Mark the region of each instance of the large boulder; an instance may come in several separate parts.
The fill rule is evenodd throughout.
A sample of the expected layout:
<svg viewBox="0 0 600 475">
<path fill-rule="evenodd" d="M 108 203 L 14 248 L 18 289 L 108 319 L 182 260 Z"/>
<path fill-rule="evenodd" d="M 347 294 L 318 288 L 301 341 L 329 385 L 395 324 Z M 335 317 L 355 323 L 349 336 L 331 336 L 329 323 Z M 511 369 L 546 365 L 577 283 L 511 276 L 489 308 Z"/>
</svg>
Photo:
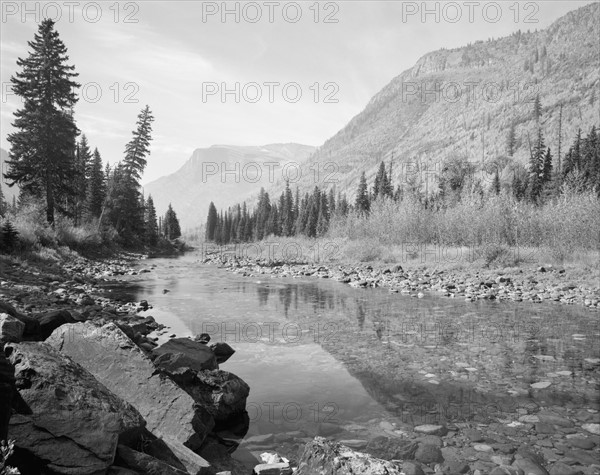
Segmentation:
<svg viewBox="0 0 600 475">
<path fill-rule="evenodd" d="M 13 396 L 16 390 L 15 387 L 14 368 L 5 357 L 3 353 L 0 353 L 0 440 L 6 440 L 7 436 L 8 426 L 12 411 L 11 404 Z"/>
<path fill-rule="evenodd" d="M 22 341 L 25 328 L 25 324 L 15 317 L 5 313 L 0 313 L 0 346 L 8 342 L 18 342 Z"/>
<path fill-rule="evenodd" d="M 91 373 L 111 391 L 134 406 L 146 420 L 148 430 L 159 437 L 178 441 L 192 450 L 199 450 L 204 438 L 214 425 L 214 420 L 204 408 L 195 402 L 193 398 L 166 376 L 157 370 L 152 362 L 113 322 L 100 327 L 86 322 L 61 326 L 48 338 L 47 342 L 72 358 Z"/>
<path fill-rule="evenodd" d="M 155 363 L 162 368 L 168 371 L 175 370 L 182 367 L 187 367 L 197 371 L 218 369 L 217 359 L 214 352 L 206 344 L 186 338 L 175 338 L 168 341 L 154 350 L 153 353 L 158 356 L 155 359 Z"/>
<path fill-rule="evenodd" d="M 53 472 L 67 474 L 94 474 L 106 470 L 112 463 L 119 440 L 125 443 L 138 437 L 144 429 L 145 422 L 137 410 L 112 393 L 83 368 L 47 344 L 38 342 L 8 343 L 4 349 L 15 368 L 15 377 L 18 394 L 12 405 L 16 412 L 10 420 L 9 435 L 14 439 L 21 455 L 15 462 L 18 466 L 23 463 L 26 467 L 31 464 L 31 459 L 36 459 Z"/>
<path fill-rule="evenodd" d="M 332 475 L 403 475 L 401 469 L 394 463 L 374 458 L 369 455 L 355 451 L 339 443 L 331 441 L 321 437 L 317 437 L 311 441 L 307 443 L 301 456 L 298 469 L 294 475 L 313 475 L 317 474 Z"/>
</svg>

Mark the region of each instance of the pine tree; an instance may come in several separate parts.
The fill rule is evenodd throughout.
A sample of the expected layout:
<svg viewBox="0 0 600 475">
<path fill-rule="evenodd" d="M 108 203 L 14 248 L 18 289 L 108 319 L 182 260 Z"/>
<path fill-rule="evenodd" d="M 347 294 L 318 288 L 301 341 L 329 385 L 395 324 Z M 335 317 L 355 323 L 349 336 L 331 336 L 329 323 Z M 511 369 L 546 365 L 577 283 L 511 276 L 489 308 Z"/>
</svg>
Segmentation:
<svg viewBox="0 0 600 475">
<path fill-rule="evenodd" d="M 75 192 L 72 214 L 76 225 L 80 223 L 86 207 L 86 201 L 90 176 L 92 160 L 92 154 L 85 134 L 82 134 L 81 138 L 76 147 L 75 174 L 73 178 L 74 182 Z"/>
<path fill-rule="evenodd" d="M 282 236 L 292 236 L 294 231 L 294 205 L 293 198 L 291 190 L 289 186 L 289 181 L 286 181 L 286 186 L 283 195 L 282 206 L 280 207 L 282 230 Z"/>
<path fill-rule="evenodd" d="M 15 120 L 13 125 L 17 131 L 8 135 L 8 140 L 11 145 L 8 163 L 8 171 L 4 176 L 13 183 L 18 183 L 24 191 L 33 196 L 45 199 L 47 223 L 54 225 L 55 209 L 66 211 L 61 204 L 75 194 L 72 179 L 75 173 L 75 144 L 78 131 L 73 116 L 72 111 L 77 101 L 75 91 L 80 85 L 71 80 L 78 75 L 74 72 L 74 66 L 67 65 L 67 49 L 54 28 L 54 21 L 45 18 L 39 26 L 33 41 L 28 43 L 32 51 L 26 59 L 17 59 L 17 65 L 23 69 L 11 78 L 13 92 L 23 99 L 23 107 L 15 112 Z"/>
<path fill-rule="evenodd" d="M 379 168 L 374 181 L 373 190 L 373 200 L 375 200 L 379 197 L 384 197 L 387 189 L 387 175 L 385 167 L 383 160 L 380 164 Z"/>
<path fill-rule="evenodd" d="M 181 232 L 179 222 L 177 218 L 176 214 L 172 207 L 170 203 L 169 204 L 167 211 L 163 219 L 164 234 L 167 239 L 172 240 L 177 238 L 181 236 Z"/>
<path fill-rule="evenodd" d="M 529 197 L 532 202 L 537 202 L 542 190 L 543 182 L 543 173 L 544 155 L 545 149 L 544 140 L 541 128 L 538 128 L 537 138 L 533 148 L 530 151 L 529 176 L 528 184 L 529 188 L 528 193 Z"/>
<path fill-rule="evenodd" d="M 147 105 L 138 116 L 136 129 L 132 133 L 133 137 L 126 146 L 124 159 L 117 167 L 113 173 L 113 184 L 110 199 L 112 206 L 111 219 L 115 228 L 125 244 L 132 244 L 144 236 L 144 218 L 143 209 L 140 205 L 140 179 L 146 165 L 146 157 L 150 154 L 149 145 L 151 139 L 151 125 L 154 119 Z"/>
<path fill-rule="evenodd" d="M 215 241 L 215 232 L 217 224 L 218 217 L 216 208 L 213 202 L 211 200 L 209 207 L 206 225 L 205 236 L 206 241 Z"/>
<path fill-rule="evenodd" d="M 3 224 L 0 228 L 0 253 L 6 253 L 11 252 L 14 248 L 18 240 L 18 231 L 14 227 L 10 221 L 11 220 L 6 219 Z"/>
<path fill-rule="evenodd" d="M 89 181 L 87 189 L 87 210 L 90 216 L 94 218 L 99 218 L 101 214 L 103 205 L 106 195 L 106 179 L 102 167 L 102 160 L 99 152 L 97 148 L 95 148 L 90 168 L 89 177 Z"/>
<path fill-rule="evenodd" d="M 370 201 L 368 193 L 366 177 L 364 170 L 361 175 L 358 187 L 355 204 L 355 208 L 357 212 L 362 213 L 368 213 L 370 209 Z"/>
<path fill-rule="evenodd" d="M 4 195 L 1 184 L 0 185 L 0 217 L 4 217 L 6 214 L 8 210 L 8 206 L 5 200 Z"/>
<path fill-rule="evenodd" d="M 329 227 L 330 213 L 328 204 L 327 195 L 325 192 L 322 192 L 320 198 L 319 202 L 318 215 L 316 229 L 316 236 L 321 237 L 325 235 Z"/>
<path fill-rule="evenodd" d="M 153 196 L 149 195 L 146 204 L 145 208 L 146 212 L 145 220 L 146 236 L 145 234 L 146 242 L 151 246 L 155 246 L 158 241 L 158 233 L 157 216 L 152 197 Z"/>
</svg>

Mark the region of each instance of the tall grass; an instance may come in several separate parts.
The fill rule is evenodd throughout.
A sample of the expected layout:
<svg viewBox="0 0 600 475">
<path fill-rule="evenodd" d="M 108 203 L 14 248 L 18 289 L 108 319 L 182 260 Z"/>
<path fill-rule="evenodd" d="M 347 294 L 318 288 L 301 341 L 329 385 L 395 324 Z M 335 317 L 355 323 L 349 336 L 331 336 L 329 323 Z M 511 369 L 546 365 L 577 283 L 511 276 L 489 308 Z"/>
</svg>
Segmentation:
<svg viewBox="0 0 600 475">
<path fill-rule="evenodd" d="M 600 249 L 600 201 L 594 192 L 578 193 L 567 190 L 560 197 L 541 206 L 518 201 L 506 194 L 483 198 L 478 194 L 466 194 L 454 207 L 440 210 L 426 209 L 417 200 L 407 199 L 399 203 L 390 200 L 378 201 L 372 204 L 369 216 L 354 214 L 333 219 L 329 231 L 330 239 L 345 238 L 349 241 L 346 246 L 346 256 L 364 261 L 373 260 L 392 261 L 398 247 L 405 257 L 422 249 L 427 245 L 449 248 L 470 249 L 470 261 L 480 258 L 488 265 L 494 261 L 507 260 L 507 254 L 515 256 L 514 249 L 535 249 L 538 256 L 550 256 L 552 260 L 562 262 L 584 252 L 597 254 Z"/>
<path fill-rule="evenodd" d="M 0 220 L 0 227 L 5 219 L 9 219 L 18 233 L 18 244 L 14 252 L 21 254 L 26 254 L 32 252 L 38 252 L 45 248 L 56 248 L 65 247 L 85 253 L 101 252 L 113 246 L 116 233 L 112 230 L 105 228 L 99 231 L 97 222 L 93 221 L 81 225 L 75 226 L 72 220 L 58 214 L 53 228 L 47 222 L 44 208 L 40 204 L 30 203 L 22 206 L 15 215 Z"/>
</svg>

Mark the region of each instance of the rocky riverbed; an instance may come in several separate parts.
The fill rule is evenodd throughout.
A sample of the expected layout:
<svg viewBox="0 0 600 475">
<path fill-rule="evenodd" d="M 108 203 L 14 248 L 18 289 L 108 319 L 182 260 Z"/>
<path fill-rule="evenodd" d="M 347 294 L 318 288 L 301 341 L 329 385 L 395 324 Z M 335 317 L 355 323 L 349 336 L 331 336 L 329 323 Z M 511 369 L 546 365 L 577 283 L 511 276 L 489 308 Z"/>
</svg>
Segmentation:
<svg viewBox="0 0 600 475">
<path fill-rule="evenodd" d="M 299 428 L 292 432 L 245 437 L 248 421 L 242 416 L 248 387 L 239 377 L 218 368 L 230 350 L 175 336 L 158 349 L 155 334 L 170 331 L 148 316 L 149 302 L 120 300 L 113 295 L 125 284 L 112 280 L 115 276 L 152 273 L 152 261 L 130 254 L 119 259 L 92 261 L 72 256 L 69 262 L 25 263 L 5 260 L 0 268 L 0 329 L 9 363 L 0 360 L 1 407 L 13 407 L 8 436 L 18 441 L 14 460 L 23 466 L 22 473 L 180 473 L 285 474 L 312 475 L 324 471 L 329 474 L 392 474 L 563 475 L 600 473 L 600 406 L 597 399 L 569 401 L 562 408 L 549 399 L 544 403 L 544 387 L 532 388 L 536 397 L 512 409 L 460 419 L 431 405 L 425 413 L 395 401 L 407 413 L 373 419 L 321 422 L 316 434 Z M 564 283 L 558 302 L 581 304 L 596 310 L 598 291 L 557 269 L 531 269 L 537 283 L 524 284 L 526 276 L 514 271 L 481 273 L 475 277 L 430 270 L 405 272 L 402 268 L 376 269 L 365 266 L 343 266 L 334 270 L 318 265 L 272 263 L 240 260 L 209 255 L 209 261 L 246 275 L 311 276 L 336 279 L 358 287 L 385 287 L 415 296 L 436 289 L 457 299 L 514 298 L 536 301 L 527 289 L 533 284 L 537 296 Z M 377 360 L 391 368 L 387 378 L 381 378 L 380 385 L 393 384 L 395 363 L 376 351 L 377 342 L 344 340 L 331 349 L 353 372 L 370 371 L 372 367 L 356 365 L 357 351 L 365 363 Z M 597 385 L 598 362 L 591 361 L 585 370 L 590 386 Z M 434 387 L 436 367 L 424 372 L 418 387 Z M 464 365 L 456 369 L 457 375 L 470 375 L 473 368 Z M 490 401 L 465 401 L 493 409 Z M 12 403 L 3 389 L 12 388 Z"/>
<path fill-rule="evenodd" d="M 209 252 L 205 256 L 202 262 L 215 264 L 237 273 L 248 276 L 268 275 L 272 277 L 303 277 L 308 276 L 333 279 L 357 288 L 378 287 L 386 288 L 393 293 L 406 294 L 416 298 L 424 297 L 427 292 L 434 292 L 438 295 L 473 302 L 484 299 L 493 300 L 527 301 L 540 303 L 545 301 L 567 304 L 581 305 L 594 310 L 600 309 L 600 278 L 550 265 L 527 268 L 474 269 L 457 271 L 423 267 L 418 269 L 404 270 L 401 265 L 386 266 L 358 265 L 342 265 L 328 266 L 321 264 L 291 263 L 239 257 L 225 252 Z"/>
</svg>

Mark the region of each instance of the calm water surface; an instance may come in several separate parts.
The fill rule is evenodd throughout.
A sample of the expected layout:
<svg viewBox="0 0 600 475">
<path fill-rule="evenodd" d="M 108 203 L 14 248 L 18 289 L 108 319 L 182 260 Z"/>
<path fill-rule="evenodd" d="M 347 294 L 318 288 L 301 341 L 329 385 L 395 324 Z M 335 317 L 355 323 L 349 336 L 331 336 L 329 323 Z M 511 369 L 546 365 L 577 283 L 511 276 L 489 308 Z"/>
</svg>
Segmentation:
<svg viewBox="0 0 600 475">
<path fill-rule="evenodd" d="M 199 255 L 191 253 L 176 259 L 152 259 L 140 263 L 140 267 L 156 266 L 153 272 L 125 278 L 131 285 L 134 300 L 146 299 L 154 307 L 145 313 L 171 328 L 160 339 L 164 342 L 172 332 L 181 337 L 210 332 L 213 341 L 227 341 L 237 353 L 220 368 L 238 374 L 251 388 L 247 406 L 251 422 L 248 436 L 302 430 L 309 435 L 317 434 L 325 421 L 345 426 L 395 418 L 411 424 L 468 420 L 513 419 L 519 406 L 538 405 L 598 408 L 600 341 L 599 314 L 580 307 L 549 304 L 508 303 L 484 301 L 472 303 L 430 295 L 420 300 L 378 289 L 356 289 L 327 279 L 297 278 L 244 277 L 200 262 Z"/>
</svg>

